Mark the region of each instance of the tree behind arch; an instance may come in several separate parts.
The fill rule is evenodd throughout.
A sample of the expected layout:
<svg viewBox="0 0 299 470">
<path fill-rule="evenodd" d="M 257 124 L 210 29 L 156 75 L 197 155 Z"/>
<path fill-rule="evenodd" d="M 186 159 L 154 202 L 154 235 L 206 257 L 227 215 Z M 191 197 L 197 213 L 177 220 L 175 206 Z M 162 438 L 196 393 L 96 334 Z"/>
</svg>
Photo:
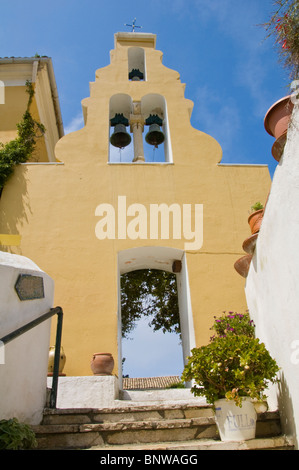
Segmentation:
<svg viewBox="0 0 299 470">
<path fill-rule="evenodd" d="M 122 324 L 122 334 L 123 338 L 127 338 L 130 333 L 135 327 L 138 320 L 143 316 L 152 317 L 149 326 L 153 327 L 154 331 L 162 330 L 164 334 L 167 332 L 180 334 L 179 309 L 178 305 L 177 286 L 175 274 L 160 270 L 150 269 L 145 269 L 131 272 L 121 275 L 121 302 Z"/>
</svg>

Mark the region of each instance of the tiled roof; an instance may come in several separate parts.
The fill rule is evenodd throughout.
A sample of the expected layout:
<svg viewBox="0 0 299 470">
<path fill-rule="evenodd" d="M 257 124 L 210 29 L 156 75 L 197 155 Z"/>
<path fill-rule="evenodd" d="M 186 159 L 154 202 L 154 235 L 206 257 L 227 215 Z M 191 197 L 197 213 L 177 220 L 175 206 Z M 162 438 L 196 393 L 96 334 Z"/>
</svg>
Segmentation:
<svg viewBox="0 0 299 470">
<path fill-rule="evenodd" d="M 161 377 L 139 378 L 123 378 L 123 389 L 128 390 L 138 390 L 159 389 L 163 389 L 167 388 L 171 385 L 180 382 L 180 376 L 167 376 L 165 377 Z"/>
</svg>

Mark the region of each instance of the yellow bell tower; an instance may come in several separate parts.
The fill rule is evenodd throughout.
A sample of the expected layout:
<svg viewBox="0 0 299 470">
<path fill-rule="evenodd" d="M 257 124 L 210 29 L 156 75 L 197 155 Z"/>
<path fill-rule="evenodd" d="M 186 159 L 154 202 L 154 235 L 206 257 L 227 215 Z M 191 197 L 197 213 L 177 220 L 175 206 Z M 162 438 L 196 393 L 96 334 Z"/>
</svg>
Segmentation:
<svg viewBox="0 0 299 470">
<path fill-rule="evenodd" d="M 115 360 L 114 374 L 118 375 L 121 388 L 121 339 L 120 274 L 138 269 L 152 268 L 175 272 L 177 279 L 182 340 L 182 353 L 185 359 L 192 348 L 208 342 L 214 315 L 220 315 L 223 310 L 245 311 L 244 279 L 235 272 L 234 263 L 242 254 L 242 241 L 249 236 L 247 223 L 248 209 L 258 200 L 265 201 L 270 187 L 270 176 L 266 166 L 221 164 L 222 153 L 220 145 L 210 136 L 192 127 L 190 121 L 193 103 L 184 96 L 185 85 L 181 82 L 179 73 L 164 66 L 161 52 L 156 49 L 156 35 L 144 33 L 116 33 L 110 64 L 96 71 L 95 81 L 90 84 L 90 96 L 82 102 L 85 125 L 82 129 L 60 138 L 55 148 L 56 162 L 21 164 L 5 187 L 0 201 L 1 219 L 1 233 L 10 229 L 21 236 L 20 246 L 10 249 L 33 260 L 55 280 L 55 303 L 64 309 L 63 347 L 67 358 L 64 371 L 68 376 L 91 375 L 90 361 L 95 352 L 110 352 Z"/>
</svg>

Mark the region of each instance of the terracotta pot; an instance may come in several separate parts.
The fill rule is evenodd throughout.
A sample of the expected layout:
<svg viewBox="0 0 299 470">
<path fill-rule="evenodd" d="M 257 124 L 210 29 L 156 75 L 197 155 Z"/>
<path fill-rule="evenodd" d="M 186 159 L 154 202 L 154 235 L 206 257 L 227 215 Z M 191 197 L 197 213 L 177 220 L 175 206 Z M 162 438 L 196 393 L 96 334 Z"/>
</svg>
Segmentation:
<svg viewBox="0 0 299 470">
<path fill-rule="evenodd" d="M 54 368 L 55 348 L 54 346 L 51 346 L 49 349 L 48 369 L 48 375 L 51 376 L 53 375 Z M 64 375 L 62 372 L 65 365 L 66 359 L 66 357 L 62 346 L 61 345 L 60 354 L 59 371 L 59 375 Z"/>
<path fill-rule="evenodd" d="M 91 363 L 91 369 L 94 375 L 102 375 L 100 376 L 108 375 L 112 375 L 112 373 L 114 366 L 114 360 L 112 354 L 108 353 L 95 353 L 93 356 Z"/>
<path fill-rule="evenodd" d="M 271 136 L 275 137 L 276 141 L 272 147 L 272 156 L 279 162 L 284 149 L 287 137 L 287 131 L 294 105 L 290 99 L 290 96 L 287 96 L 276 102 L 267 112 L 264 121 L 264 125 L 266 130 Z"/>
<path fill-rule="evenodd" d="M 250 227 L 252 235 L 256 233 L 260 230 L 260 228 L 264 214 L 264 209 L 259 209 L 261 210 L 255 211 L 250 215 L 248 219 L 248 223 Z"/>
<path fill-rule="evenodd" d="M 275 160 L 279 162 L 283 153 L 287 138 L 287 131 L 286 131 L 275 141 L 272 147 L 271 153 Z"/>
<path fill-rule="evenodd" d="M 248 274 L 249 269 L 252 258 L 252 256 L 248 254 L 244 256 L 235 262 L 234 267 L 237 272 L 243 277 L 246 278 Z"/>
<path fill-rule="evenodd" d="M 264 121 L 264 125 L 266 130 L 269 134 L 277 139 L 283 135 L 287 130 L 290 119 L 293 109 L 294 105 L 291 101 L 289 96 L 287 96 L 274 103 L 267 112 Z"/>
<path fill-rule="evenodd" d="M 256 242 L 258 235 L 258 233 L 255 233 L 249 237 L 244 241 L 242 246 L 244 251 L 249 254 L 253 254 L 254 250 L 255 250 Z"/>
</svg>

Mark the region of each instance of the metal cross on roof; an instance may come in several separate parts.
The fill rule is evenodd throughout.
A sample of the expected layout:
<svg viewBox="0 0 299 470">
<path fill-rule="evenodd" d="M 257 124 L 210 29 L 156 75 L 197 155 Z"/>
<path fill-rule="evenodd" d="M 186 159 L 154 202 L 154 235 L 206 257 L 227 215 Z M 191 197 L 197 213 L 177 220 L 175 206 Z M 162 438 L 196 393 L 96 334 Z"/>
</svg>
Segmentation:
<svg viewBox="0 0 299 470">
<path fill-rule="evenodd" d="M 142 28 L 142 26 L 138 26 L 134 23 L 136 23 L 136 17 L 133 22 L 131 23 L 133 24 L 125 24 L 125 26 L 132 27 L 132 32 L 135 32 L 135 28 Z"/>
</svg>

